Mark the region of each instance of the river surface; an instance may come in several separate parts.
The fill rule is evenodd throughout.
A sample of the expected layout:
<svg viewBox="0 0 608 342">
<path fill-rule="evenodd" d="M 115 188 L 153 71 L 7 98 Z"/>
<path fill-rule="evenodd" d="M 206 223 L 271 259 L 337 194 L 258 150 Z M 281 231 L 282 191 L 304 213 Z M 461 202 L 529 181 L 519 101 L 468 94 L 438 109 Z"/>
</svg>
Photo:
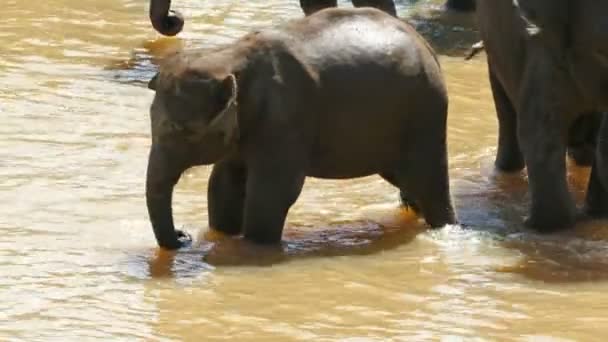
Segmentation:
<svg viewBox="0 0 608 342">
<path fill-rule="evenodd" d="M 147 22 L 147 0 L 0 0 L 2 9 L 0 24 L 0 317 L 0 341 L 170 341 L 247 340 L 368 341 L 603 341 L 608 335 L 608 223 L 586 222 L 567 232 L 542 237 L 521 226 L 528 202 L 525 173 L 503 176 L 492 169 L 497 131 L 484 55 L 465 63 L 452 44 L 470 33 L 465 26 L 443 25 L 416 19 L 440 53 L 451 97 L 449 125 L 450 174 L 455 205 L 463 225 L 428 231 L 413 215 L 397 210 L 397 191 L 377 177 L 340 181 L 309 179 L 297 204 L 290 211 L 281 251 L 259 251 L 208 231 L 205 196 L 209 167 L 191 169 L 180 181 L 174 201 L 177 225 L 196 237 L 193 247 L 174 254 L 157 250 L 148 220 L 144 195 L 145 166 L 150 143 L 148 110 L 153 94 L 144 86 L 154 72 L 156 60 L 169 51 L 191 46 L 212 46 L 230 41 L 250 31 L 302 16 L 296 0 L 235 1 L 173 1 L 188 21 L 179 39 L 160 38 Z M 434 9 L 429 1 L 401 1 L 398 14 L 403 18 Z M 570 166 L 570 186 L 581 201 L 589 170 Z"/>
</svg>

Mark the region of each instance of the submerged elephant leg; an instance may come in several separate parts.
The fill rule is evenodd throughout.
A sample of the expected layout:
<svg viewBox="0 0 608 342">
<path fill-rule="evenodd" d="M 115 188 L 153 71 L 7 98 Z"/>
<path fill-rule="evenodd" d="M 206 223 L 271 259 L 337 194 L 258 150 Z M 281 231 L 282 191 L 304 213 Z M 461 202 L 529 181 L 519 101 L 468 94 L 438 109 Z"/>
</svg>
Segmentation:
<svg viewBox="0 0 608 342">
<path fill-rule="evenodd" d="M 312 14 L 320 10 L 331 7 L 337 7 L 337 0 L 300 0 L 300 6 L 305 14 L 307 16 Z"/>
<path fill-rule="evenodd" d="M 447 224 L 454 224 L 457 222 L 451 199 L 448 172 L 447 155 L 444 149 L 438 148 L 433 151 L 428 150 L 410 154 L 408 165 L 403 165 L 404 169 L 400 176 L 403 188 L 416 199 L 416 203 L 428 224 L 434 228 L 442 227 Z"/>
<path fill-rule="evenodd" d="M 490 67 L 489 73 L 490 77 L 490 83 L 491 87 L 499 124 L 498 145 L 495 165 L 499 170 L 507 172 L 519 171 L 524 168 L 524 162 L 517 136 L 517 115 L 513 105 L 509 99 L 502 85 Z"/>
<path fill-rule="evenodd" d="M 356 7 L 373 7 L 381 10 L 393 16 L 397 16 L 395 5 L 393 0 L 352 0 L 353 6 Z"/>
<path fill-rule="evenodd" d="M 585 207 L 586 213 L 593 217 L 608 217 L 608 165 L 606 164 L 608 161 L 608 123 L 605 117 L 601 124 L 597 139 L 596 155 L 594 160 L 588 186 Z"/>
<path fill-rule="evenodd" d="M 596 151 L 595 147 L 598 129 L 601 122 L 602 113 L 588 113 L 580 116 L 574 123 L 569 130 L 568 145 L 568 154 L 575 162 L 579 166 L 592 166 Z"/>
<path fill-rule="evenodd" d="M 299 153 L 294 153 L 291 158 L 282 158 L 269 156 L 261 157 L 248 169 L 244 218 L 244 235 L 246 239 L 258 244 L 275 244 L 281 241 L 285 221 L 288 211 L 300 195 L 305 179 L 305 173 L 298 167 L 299 163 L 295 159 L 299 157 Z"/>
<path fill-rule="evenodd" d="M 412 194 L 407 192 L 399 183 L 395 177 L 392 173 L 383 173 L 379 175 L 389 183 L 395 187 L 400 189 L 400 194 L 399 192 L 401 206 L 408 209 L 412 209 L 415 213 L 420 213 L 420 209 L 416 203 L 415 197 L 413 198 Z"/>
<path fill-rule="evenodd" d="M 529 79 L 524 81 L 524 85 L 521 91 L 522 100 L 520 109 L 518 134 L 527 167 L 531 200 L 530 214 L 526 221 L 528 225 L 542 231 L 547 232 L 569 227 L 575 223 L 576 211 L 575 204 L 567 186 L 565 157 L 566 149 L 566 121 L 562 113 L 551 104 L 550 97 L 538 80 L 545 82 L 554 78 L 547 74 L 553 71 L 547 66 L 542 78 L 534 74 L 528 75 Z M 535 64 L 528 67 L 544 68 Z"/>
<path fill-rule="evenodd" d="M 599 218 L 603 218 L 608 217 L 608 194 L 600 179 L 598 166 L 596 161 L 594 161 L 592 167 L 588 185 L 585 203 L 585 213 L 592 217 Z"/>
<path fill-rule="evenodd" d="M 242 166 L 226 161 L 215 164 L 210 176 L 208 188 L 208 210 L 210 227 L 229 235 L 236 235 L 241 233 L 242 227 L 245 194 L 246 174 L 245 170 Z"/>
<path fill-rule="evenodd" d="M 439 118 L 435 120 L 428 120 L 419 128 L 418 133 L 406 138 L 403 150 L 403 158 L 397 169 L 393 171 L 396 180 L 402 189 L 406 189 L 406 194 L 411 195 L 426 221 L 431 227 L 436 228 L 457 222 L 451 199 L 448 169 L 447 147 L 445 133 L 446 128 L 445 115 L 439 115 L 433 111 L 447 112 L 447 102 L 443 105 L 429 106 L 428 113 L 420 113 L 420 117 L 431 118 Z"/>
</svg>

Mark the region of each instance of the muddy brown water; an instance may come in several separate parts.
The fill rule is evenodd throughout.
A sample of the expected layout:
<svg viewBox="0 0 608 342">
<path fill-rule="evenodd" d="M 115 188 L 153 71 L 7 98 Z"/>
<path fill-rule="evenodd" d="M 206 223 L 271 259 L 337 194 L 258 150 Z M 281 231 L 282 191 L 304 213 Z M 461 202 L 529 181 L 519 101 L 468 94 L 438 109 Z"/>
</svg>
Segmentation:
<svg viewBox="0 0 608 342">
<path fill-rule="evenodd" d="M 608 334 L 608 229 L 606 222 L 590 222 L 564 233 L 542 236 L 521 227 L 528 201 L 525 174 L 499 175 L 492 168 L 496 137 L 496 123 L 483 55 L 467 63 L 455 54 L 451 43 L 469 33 L 455 23 L 441 27 L 417 18 L 440 52 L 450 92 L 449 144 L 451 181 L 454 199 L 462 225 L 429 231 L 411 214 L 397 210 L 397 191 L 376 177 L 339 181 L 309 179 L 299 200 L 289 214 L 284 244 L 279 251 L 256 250 L 207 231 L 205 190 L 209 168 L 191 169 L 179 183 L 175 200 L 176 224 L 198 237 L 193 247 L 175 254 L 157 251 L 147 217 L 143 188 L 149 140 L 148 108 L 153 94 L 144 85 L 153 73 L 155 59 L 176 48 L 225 43 L 255 28 L 262 28 L 301 15 L 296 0 L 238 1 L 175 1 L 189 21 L 180 39 L 161 39 L 148 24 L 145 0 L 56 0 L 40 1 L 2 0 L 3 15 L 0 25 L 0 341 L 148 340 L 152 341 L 232 339 L 236 340 L 463 341 L 603 341 Z M 580 201 L 588 174 L 586 169 L 570 167 L 572 190 Z M 402 18 L 434 7 L 428 1 L 401 1 L 398 8 Z"/>
</svg>

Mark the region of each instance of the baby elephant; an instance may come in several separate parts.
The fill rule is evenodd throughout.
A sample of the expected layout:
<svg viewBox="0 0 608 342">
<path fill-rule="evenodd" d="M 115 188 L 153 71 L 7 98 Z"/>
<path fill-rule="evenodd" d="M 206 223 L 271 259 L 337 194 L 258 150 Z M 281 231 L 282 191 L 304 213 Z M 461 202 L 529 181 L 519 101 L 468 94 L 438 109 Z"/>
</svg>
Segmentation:
<svg viewBox="0 0 608 342">
<path fill-rule="evenodd" d="M 437 227 L 456 222 L 450 196 L 446 147 L 446 126 L 448 98 L 441 70 L 433 51 L 412 27 L 377 9 L 356 9 L 327 9 L 272 30 L 251 33 L 229 45 L 218 48 L 176 53 L 162 62 L 159 71 L 148 85 L 156 92 L 151 108 L 152 143 L 147 173 L 146 192 L 148 211 L 158 244 L 165 249 L 176 249 L 182 246 L 185 234 L 174 229 L 171 204 L 173 189 L 183 171 L 192 166 L 214 164 L 208 187 L 209 226 L 227 234 L 243 234 L 250 242 L 270 244 L 280 242 L 287 213 L 298 197 L 307 176 L 329 179 L 345 179 L 378 174 L 400 190 L 403 201 L 419 210 L 430 226 Z"/>
</svg>

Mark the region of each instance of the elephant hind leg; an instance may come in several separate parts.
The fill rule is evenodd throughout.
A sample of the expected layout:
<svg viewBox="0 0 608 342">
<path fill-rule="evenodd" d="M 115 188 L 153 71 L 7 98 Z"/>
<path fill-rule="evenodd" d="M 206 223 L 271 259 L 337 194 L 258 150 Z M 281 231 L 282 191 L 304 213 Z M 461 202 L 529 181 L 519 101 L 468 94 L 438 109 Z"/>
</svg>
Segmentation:
<svg viewBox="0 0 608 342">
<path fill-rule="evenodd" d="M 380 176 L 389 183 L 395 187 L 400 189 L 400 202 L 402 207 L 413 210 L 416 214 L 420 214 L 420 209 L 416 202 L 416 200 L 411 193 L 408 193 L 406 189 L 400 184 L 392 173 L 388 172 L 389 173 L 381 173 Z"/>
<path fill-rule="evenodd" d="M 568 154 L 575 162 L 578 166 L 592 166 L 595 155 L 595 148 L 598 131 L 603 113 L 588 113 L 580 116 L 571 126 L 569 130 L 568 145 Z"/>
<path fill-rule="evenodd" d="M 223 161 L 215 164 L 212 170 L 209 181 L 208 190 L 208 205 L 209 223 L 210 227 L 216 230 L 229 235 L 239 235 L 242 231 L 244 205 L 245 197 L 246 173 L 243 167 L 236 165 L 227 161 Z"/>
<path fill-rule="evenodd" d="M 498 145 L 497 153 L 495 162 L 495 166 L 501 171 L 510 172 L 521 171 L 524 167 L 524 161 L 518 140 L 517 131 L 517 115 L 513 105 L 500 82 L 490 66 L 489 70 L 490 78 L 490 82 L 499 124 Z"/>
<path fill-rule="evenodd" d="M 415 206 L 431 227 L 437 228 L 457 222 L 451 199 L 448 170 L 447 146 L 445 138 L 445 128 L 440 120 L 428 120 L 426 127 L 419 127 L 420 133 L 405 139 L 409 140 L 402 149 L 402 158 L 396 167 L 392 172 L 394 179 L 401 191 L 402 200 L 406 202 L 414 202 Z M 420 115 L 426 118 L 436 116 L 434 112 Z"/>
<path fill-rule="evenodd" d="M 586 214 L 592 217 L 599 218 L 608 218 L 608 192 L 601 182 L 597 164 L 594 160 L 589 180 L 585 202 L 585 207 L 584 209 Z"/>
<path fill-rule="evenodd" d="M 337 0 L 300 0 L 300 6 L 306 16 L 308 16 L 314 13 L 323 9 L 333 7 L 337 7 Z"/>
<path fill-rule="evenodd" d="M 436 228 L 457 222 L 451 199 L 448 173 L 447 156 L 438 151 L 422 151 L 422 149 L 417 153 L 410 153 L 407 163 L 403 165 L 403 169 L 396 175 L 401 185 L 400 189 L 407 189 L 400 194 L 407 196 L 406 200 L 413 198 L 418 211 L 422 213 L 426 221 L 431 227 Z"/>
</svg>

